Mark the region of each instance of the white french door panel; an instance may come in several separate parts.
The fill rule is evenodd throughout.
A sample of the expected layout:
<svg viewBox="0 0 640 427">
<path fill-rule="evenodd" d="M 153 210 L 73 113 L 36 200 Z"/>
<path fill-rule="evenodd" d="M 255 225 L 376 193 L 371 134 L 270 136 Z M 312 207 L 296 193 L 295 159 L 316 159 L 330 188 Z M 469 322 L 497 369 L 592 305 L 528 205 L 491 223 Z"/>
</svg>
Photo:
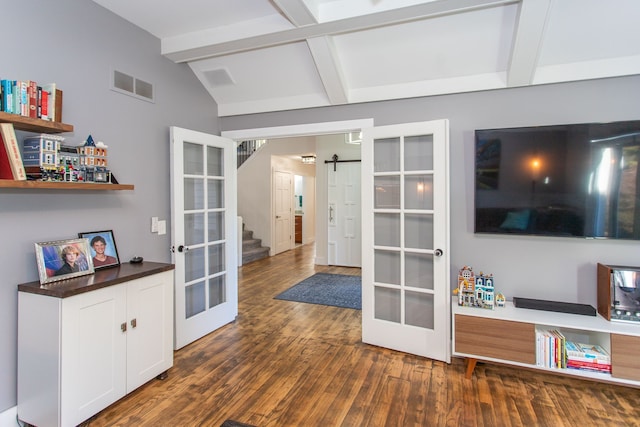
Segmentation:
<svg viewBox="0 0 640 427">
<path fill-rule="evenodd" d="M 412 123 L 363 129 L 362 158 L 362 330 L 363 342 L 447 362 L 450 358 L 449 218 L 448 123 L 445 119 L 431 122 Z"/>
<path fill-rule="evenodd" d="M 178 349 L 234 320 L 237 315 L 237 255 L 238 239 L 237 234 L 236 151 L 235 142 L 229 139 L 177 127 L 171 127 L 171 157 L 172 255 L 175 266 L 175 291 L 174 348 Z"/>
</svg>

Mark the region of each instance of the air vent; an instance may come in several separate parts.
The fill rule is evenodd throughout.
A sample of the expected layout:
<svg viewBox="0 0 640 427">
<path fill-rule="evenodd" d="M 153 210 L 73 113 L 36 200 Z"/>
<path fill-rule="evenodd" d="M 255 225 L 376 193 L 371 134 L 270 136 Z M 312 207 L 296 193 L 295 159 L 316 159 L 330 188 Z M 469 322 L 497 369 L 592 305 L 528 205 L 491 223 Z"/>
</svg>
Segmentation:
<svg viewBox="0 0 640 427">
<path fill-rule="evenodd" d="M 111 84 L 111 89 L 117 92 L 150 102 L 155 102 L 153 84 L 117 70 L 113 70 Z"/>
<path fill-rule="evenodd" d="M 211 86 L 216 87 L 226 86 L 235 84 L 235 83 L 226 69 L 214 69 L 216 70 L 211 70 L 203 72 L 203 74 L 206 79 Z"/>
</svg>

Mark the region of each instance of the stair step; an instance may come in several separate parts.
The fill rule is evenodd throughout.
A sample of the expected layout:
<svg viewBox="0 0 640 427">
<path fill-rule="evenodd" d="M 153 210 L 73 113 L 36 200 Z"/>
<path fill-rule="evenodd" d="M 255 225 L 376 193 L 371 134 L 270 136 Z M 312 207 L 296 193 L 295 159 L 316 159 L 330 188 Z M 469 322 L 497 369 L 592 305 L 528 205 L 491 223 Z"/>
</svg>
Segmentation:
<svg viewBox="0 0 640 427">
<path fill-rule="evenodd" d="M 253 238 L 253 231 L 244 229 L 244 225 L 243 223 L 242 242 L 242 260 L 243 264 L 244 264 L 268 257 L 269 255 L 270 248 L 261 246 L 262 240 Z"/>
<path fill-rule="evenodd" d="M 242 244 L 243 246 L 243 252 L 254 248 L 258 248 L 262 246 L 261 243 L 262 243 L 261 239 L 251 239 L 249 240 L 243 240 Z"/>
<path fill-rule="evenodd" d="M 261 259 L 269 257 L 269 252 L 270 248 L 266 247 L 258 247 L 245 251 L 243 249 L 242 261 L 243 259 L 243 265 Z"/>
</svg>

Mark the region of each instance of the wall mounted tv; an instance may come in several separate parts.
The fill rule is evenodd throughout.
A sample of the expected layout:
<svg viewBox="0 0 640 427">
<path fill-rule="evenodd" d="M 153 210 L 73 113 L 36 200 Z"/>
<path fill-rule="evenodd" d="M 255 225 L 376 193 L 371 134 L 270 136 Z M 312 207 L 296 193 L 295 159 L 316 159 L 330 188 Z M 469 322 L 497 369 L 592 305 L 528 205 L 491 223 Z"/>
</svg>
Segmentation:
<svg viewBox="0 0 640 427">
<path fill-rule="evenodd" d="M 475 130 L 475 233 L 484 233 L 640 240 L 640 120 L 632 121 L 605 123 L 573 124 L 533 127 Z"/>
</svg>

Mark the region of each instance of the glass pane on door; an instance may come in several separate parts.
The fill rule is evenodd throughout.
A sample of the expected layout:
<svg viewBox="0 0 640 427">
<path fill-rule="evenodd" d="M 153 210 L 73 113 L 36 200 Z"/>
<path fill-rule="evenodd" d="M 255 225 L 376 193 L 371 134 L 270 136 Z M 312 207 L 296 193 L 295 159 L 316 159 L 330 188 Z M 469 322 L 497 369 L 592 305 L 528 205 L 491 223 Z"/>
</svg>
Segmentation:
<svg viewBox="0 0 640 427">
<path fill-rule="evenodd" d="M 203 175 L 202 146 L 194 143 L 185 142 L 183 145 L 183 159 L 184 175 Z"/>
</svg>

